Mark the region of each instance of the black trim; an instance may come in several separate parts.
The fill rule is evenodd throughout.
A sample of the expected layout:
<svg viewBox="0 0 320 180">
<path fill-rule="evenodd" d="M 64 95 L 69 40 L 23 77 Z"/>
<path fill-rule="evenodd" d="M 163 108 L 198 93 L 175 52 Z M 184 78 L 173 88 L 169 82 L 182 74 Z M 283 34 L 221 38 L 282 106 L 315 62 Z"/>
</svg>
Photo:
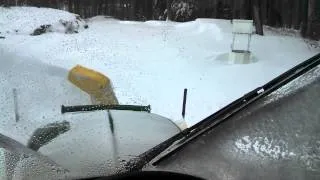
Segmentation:
<svg viewBox="0 0 320 180">
<path fill-rule="evenodd" d="M 308 71 L 314 68 L 320 64 L 320 53 L 301 63 L 284 73 L 262 86 L 257 88 L 241 97 L 225 107 L 191 127 L 182 131 L 182 132 L 170 138 L 151 149 L 140 155 L 136 158 L 131 160 L 125 165 L 125 169 L 124 169 L 119 172 L 133 171 L 137 171 L 141 170 L 144 166 L 155 158 L 161 153 L 167 149 L 175 143 L 178 144 L 176 148 L 174 148 L 154 162 L 153 165 L 155 165 L 162 161 L 184 147 L 184 145 L 191 141 L 202 134 L 210 130 L 214 127 L 248 106 L 250 104 L 268 95 L 279 88 L 285 85 L 294 79 L 302 75 Z"/>
<path fill-rule="evenodd" d="M 205 180 L 205 179 L 198 177 L 185 174 L 178 173 L 174 172 L 162 171 L 138 171 L 140 172 L 136 172 L 116 174 L 111 176 L 105 177 L 94 178 L 82 179 L 85 180 L 131 180 L 136 179 L 143 180 L 162 179 L 174 179 L 193 180 Z"/>
</svg>

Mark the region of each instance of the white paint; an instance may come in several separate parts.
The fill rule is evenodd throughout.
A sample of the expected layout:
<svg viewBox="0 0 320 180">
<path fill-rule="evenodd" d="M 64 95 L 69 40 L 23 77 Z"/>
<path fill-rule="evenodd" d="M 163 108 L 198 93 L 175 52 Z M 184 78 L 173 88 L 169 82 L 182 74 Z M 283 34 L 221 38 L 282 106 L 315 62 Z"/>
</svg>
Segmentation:
<svg viewBox="0 0 320 180">
<path fill-rule="evenodd" d="M 233 19 L 232 21 L 233 27 L 232 31 L 234 32 L 232 33 L 239 33 L 248 34 L 252 34 L 253 30 L 253 20 L 249 20 L 237 19 Z"/>
</svg>

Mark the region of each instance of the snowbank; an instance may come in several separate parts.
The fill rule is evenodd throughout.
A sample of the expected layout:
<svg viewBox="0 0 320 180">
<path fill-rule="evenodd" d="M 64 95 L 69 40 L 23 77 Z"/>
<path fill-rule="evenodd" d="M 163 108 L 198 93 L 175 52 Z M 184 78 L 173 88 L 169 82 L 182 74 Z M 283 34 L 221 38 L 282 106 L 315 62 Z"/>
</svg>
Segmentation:
<svg viewBox="0 0 320 180">
<path fill-rule="evenodd" d="M 177 31 L 179 32 L 183 31 L 185 33 L 192 33 L 196 35 L 200 35 L 205 34 L 209 35 L 217 41 L 223 40 L 223 33 L 227 33 L 226 32 L 222 32 L 223 29 L 219 27 L 216 23 L 208 21 L 204 21 L 203 19 L 197 19 L 197 20 L 179 24 L 176 25 Z"/>
<path fill-rule="evenodd" d="M 111 21 L 117 21 L 118 23 L 119 20 L 115 18 L 109 16 L 105 16 L 99 15 L 101 16 L 96 16 L 89 19 L 87 19 L 87 21 L 92 22 L 100 22 L 98 21 L 106 22 L 106 20 Z"/>
<path fill-rule="evenodd" d="M 3 34 L 7 33 L 7 34 L 11 33 L 18 34 L 31 34 L 34 30 L 42 25 L 48 25 L 48 24 L 52 25 L 52 32 L 63 32 L 66 30 L 59 21 L 61 20 L 66 21 L 72 22 L 81 26 L 85 24 L 81 19 L 77 19 L 78 15 L 70 13 L 65 11 L 47 8 L 27 7 L 12 7 L 8 8 L 0 7 L 0 32 Z"/>
</svg>

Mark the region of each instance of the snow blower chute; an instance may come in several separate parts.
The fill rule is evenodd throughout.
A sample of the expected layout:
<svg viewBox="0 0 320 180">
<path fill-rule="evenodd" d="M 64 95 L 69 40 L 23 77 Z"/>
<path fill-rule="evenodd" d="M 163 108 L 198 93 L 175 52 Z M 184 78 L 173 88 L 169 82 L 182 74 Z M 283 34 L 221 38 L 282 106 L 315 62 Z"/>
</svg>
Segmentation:
<svg viewBox="0 0 320 180">
<path fill-rule="evenodd" d="M 113 105 L 117 105 L 119 104 L 117 99 L 113 90 L 112 84 L 109 78 L 104 75 L 100 73 L 82 66 L 78 65 L 77 65 L 69 71 L 68 77 L 69 81 L 82 90 L 90 95 L 91 97 L 92 104 L 100 104 Z"/>
</svg>

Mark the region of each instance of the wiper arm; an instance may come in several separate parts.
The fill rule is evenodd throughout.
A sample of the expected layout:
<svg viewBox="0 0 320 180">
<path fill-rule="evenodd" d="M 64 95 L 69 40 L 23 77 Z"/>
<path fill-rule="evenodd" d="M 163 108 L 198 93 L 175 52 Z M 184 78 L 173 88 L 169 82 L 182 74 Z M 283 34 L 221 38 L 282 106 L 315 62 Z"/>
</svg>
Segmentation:
<svg viewBox="0 0 320 180">
<path fill-rule="evenodd" d="M 37 151 L 43 146 L 47 144 L 54 139 L 60 135 L 70 130 L 70 123 L 66 121 L 62 121 L 64 122 L 57 122 L 48 124 L 43 127 L 36 129 L 33 133 L 27 144 L 27 147 L 35 151 Z"/>
</svg>

